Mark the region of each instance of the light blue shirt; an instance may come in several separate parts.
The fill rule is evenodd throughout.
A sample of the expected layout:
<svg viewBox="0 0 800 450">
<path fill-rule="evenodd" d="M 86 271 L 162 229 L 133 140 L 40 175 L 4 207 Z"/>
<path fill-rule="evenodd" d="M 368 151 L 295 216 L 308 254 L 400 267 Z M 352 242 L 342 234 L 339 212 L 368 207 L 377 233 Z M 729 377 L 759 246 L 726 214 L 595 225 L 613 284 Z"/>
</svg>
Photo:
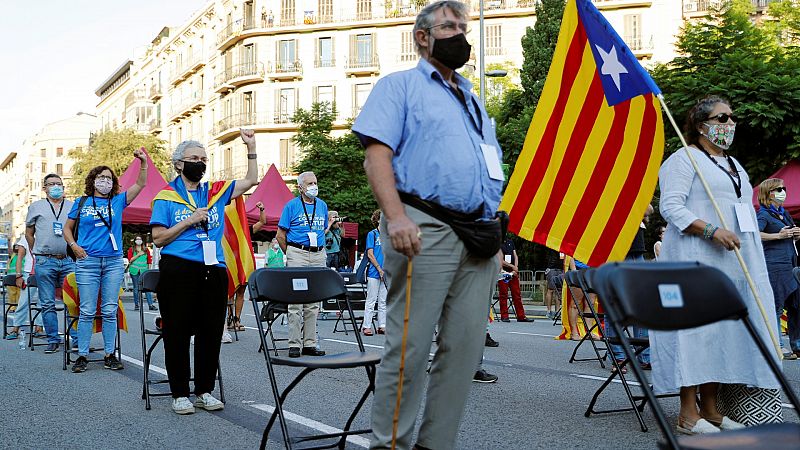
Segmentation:
<svg viewBox="0 0 800 450">
<path fill-rule="evenodd" d="M 328 208 L 326 203 L 320 199 L 316 199 L 314 204 L 305 204 L 305 208 L 301 197 L 295 197 L 284 206 L 278 225 L 287 232 L 287 242 L 308 246 L 311 245 L 308 233 L 314 231 L 317 236 L 317 241 L 316 246 L 321 247 L 325 245 L 325 229 L 327 225 L 328 212 Z"/>
<path fill-rule="evenodd" d="M 471 92 L 472 84 L 459 74 L 455 73 L 455 80 L 466 100 L 465 106 L 441 75 L 430 63 L 422 59 L 414 69 L 393 73 L 379 80 L 370 94 L 352 128 L 365 147 L 369 138 L 377 140 L 391 148 L 395 154 L 392 161 L 397 189 L 456 211 L 467 213 L 481 210 L 485 218 L 493 217 L 500 203 L 503 181 L 490 179 L 480 144 L 492 145 L 502 162 L 502 153 L 489 117 L 482 106 L 478 97 Z"/>
</svg>

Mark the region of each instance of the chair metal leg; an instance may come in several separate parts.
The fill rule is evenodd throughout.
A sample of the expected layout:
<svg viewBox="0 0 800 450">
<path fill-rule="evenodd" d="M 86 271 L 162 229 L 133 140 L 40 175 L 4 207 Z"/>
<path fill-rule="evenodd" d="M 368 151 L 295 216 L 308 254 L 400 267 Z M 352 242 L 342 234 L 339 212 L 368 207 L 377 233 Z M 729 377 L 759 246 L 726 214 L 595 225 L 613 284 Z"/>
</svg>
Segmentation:
<svg viewBox="0 0 800 450">
<path fill-rule="evenodd" d="M 219 384 L 220 398 L 221 403 L 225 403 L 224 385 L 223 384 L 221 365 L 220 361 L 218 359 L 217 376 L 217 380 Z"/>
</svg>

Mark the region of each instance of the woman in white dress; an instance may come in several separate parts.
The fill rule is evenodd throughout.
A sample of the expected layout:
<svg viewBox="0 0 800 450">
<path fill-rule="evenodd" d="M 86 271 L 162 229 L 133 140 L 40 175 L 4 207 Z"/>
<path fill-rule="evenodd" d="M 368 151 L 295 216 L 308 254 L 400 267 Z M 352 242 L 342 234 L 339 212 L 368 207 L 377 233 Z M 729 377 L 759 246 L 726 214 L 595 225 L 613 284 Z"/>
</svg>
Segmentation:
<svg viewBox="0 0 800 450">
<path fill-rule="evenodd" d="M 658 261 L 660 257 L 663 239 L 666 228 L 667 227 L 661 226 L 658 229 L 658 241 L 654 243 L 654 248 L 653 246 L 655 260 Z"/>
<path fill-rule="evenodd" d="M 763 305 L 773 305 L 773 299 L 757 225 L 754 232 L 741 232 L 734 205 L 743 203 L 752 223 L 756 224 L 756 215 L 751 203 L 752 187 L 748 176 L 740 164 L 726 153 L 732 142 L 736 123 L 728 101 L 711 95 L 699 101 L 689 112 L 684 130 L 689 147 L 678 150 L 665 161 L 658 174 L 661 193 L 660 213 L 668 223 L 659 261 L 697 261 L 720 269 L 729 276 L 745 301 L 752 321 L 764 342 L 771 342 L 769 332 L 733 250 L 739 248 L 757 288 Z M 651 331 L 650 335 L 654 388 L 658 394 L 680 391 L 681 405 L 677 431 L 689 434 L 717 432 L 721 430 L 741 428 L 741 424 L 721 415 L 717 408 L 717 395 L 720 384 L 738 384 L 773 389 L 779 388 L 778 382 L 742 324 L 734 321 L 725 321 L 701 327 L 673 332 Z M 688 157 L 688 151 L 693 156 L 709 185 L 730 229 L 724 229 Z M 696 403 L 698 389 L 700 394 L 700 409 Z"/>
</svg>

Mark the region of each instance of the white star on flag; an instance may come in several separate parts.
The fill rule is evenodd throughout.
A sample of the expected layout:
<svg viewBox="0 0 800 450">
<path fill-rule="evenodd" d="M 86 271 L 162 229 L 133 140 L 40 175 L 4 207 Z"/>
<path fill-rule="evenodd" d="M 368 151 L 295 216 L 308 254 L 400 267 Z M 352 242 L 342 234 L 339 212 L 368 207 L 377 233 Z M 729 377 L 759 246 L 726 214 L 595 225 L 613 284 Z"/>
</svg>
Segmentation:
<svg viewBox="0 0 800 450">
<path fill-rule="evenodd" d="M 603 61 L 603 64 L 600 70 L 602 75 L 610 75 L 612 78 L 618 90 L 621 91 L 620 82 L 620 74 L 625 73 L 627 75 L 628 71 L 624 65 L 619 61 L 616 48 L 613 44 L 609 52 L 605 52 L 599 45 L 595 45 Z"/>
</svg>

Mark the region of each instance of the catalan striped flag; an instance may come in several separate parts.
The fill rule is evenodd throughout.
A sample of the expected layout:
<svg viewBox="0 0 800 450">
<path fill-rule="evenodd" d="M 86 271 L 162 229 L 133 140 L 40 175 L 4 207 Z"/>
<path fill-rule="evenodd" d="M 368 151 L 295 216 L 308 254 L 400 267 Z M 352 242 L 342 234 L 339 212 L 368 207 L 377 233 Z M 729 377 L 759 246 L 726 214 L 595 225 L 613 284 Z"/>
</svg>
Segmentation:
<svg viewBox="0 0 800 450">
<path fill-rule="evenodd" d="M 77 284 L 75 272 L 71 272 L 64 279 L 62 287 L 62 295 L 63 301 L 67 309 L 68 314 L 72 316 L 79 316 L 80 312 L 80 305 L 79 290 Z M 117 327 L 123 331 L 128 332 L 127 317 L 121 298 L 124 291 L 121 286 L 119 293 L 117 316 Z M 92 333 L 97 333 L 102 332 L 102 319 L 94 319 L 93 324 Z M 98 294 L 96 313 L 99 315 L 101 311 L 101 296 Z M 73 329 L 78 330 L 78 323 L 76 320 L 72 325 Z"/>
<path fill-rule="evenodd" d="M 240 196 L 225 207 L 224 217 L 225 221 L 224 236 L 222 243 L 228 275 L 228 298 L 232 297 L 239 286 L 246 284 L 249 276 L 255 269 L 255 263 L 250 232 L 247 219 L 244 199 Z"/>
<path fill-rule="evenodd" d="M 664 137 L 661 109 L 657 96 L 660 90 L 610 25 L 589 0 L 568 0 L 566 6 L 552 64 L 521 153 L 501 204 L 501 209 L 510 212 L 510 230 L 525 238 L 573 256 L 595 267 L 605 262 L 624 259 L 653 194 L 663 153 Z"/>
</svg>

